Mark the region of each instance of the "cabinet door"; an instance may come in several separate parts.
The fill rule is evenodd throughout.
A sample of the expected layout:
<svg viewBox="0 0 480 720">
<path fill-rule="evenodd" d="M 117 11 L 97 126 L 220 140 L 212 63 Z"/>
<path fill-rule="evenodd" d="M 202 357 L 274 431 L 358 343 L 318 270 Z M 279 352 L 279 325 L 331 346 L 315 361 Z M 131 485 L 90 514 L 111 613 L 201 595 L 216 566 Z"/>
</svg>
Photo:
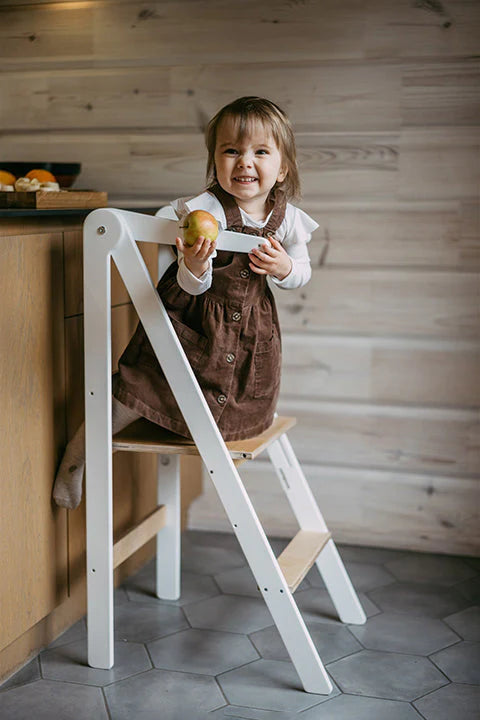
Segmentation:
<svg viewBox="0 0 480 720">
<path fill-rule="evenodd" d="M 0 557 L 0 649 L 6 646 L 51 612 L 67 595 L 67 557 L 66 512 L 57 508 L 51 498 L 53 479 L 65 440 L 64 387 L 65 377 L 64 348 L 64 297 L 62 232 L 2 238 L 0 246 L 0 286 L 2 290 L 2 302 L 0 310 L 0 390 L 2 399 L 0 413 L 0 519 L 2 546 Z"/>
</svg>

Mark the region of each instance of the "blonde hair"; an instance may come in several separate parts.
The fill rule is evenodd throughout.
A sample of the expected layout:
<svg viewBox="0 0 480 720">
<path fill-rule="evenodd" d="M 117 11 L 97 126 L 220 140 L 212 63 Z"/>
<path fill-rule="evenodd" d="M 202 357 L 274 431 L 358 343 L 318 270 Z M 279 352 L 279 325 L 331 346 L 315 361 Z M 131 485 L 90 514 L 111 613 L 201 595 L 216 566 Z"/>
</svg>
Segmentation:
<svg viewBox="0 0 480 720">
<path fill-rule="evenodd" d="M 262 123 L 265 128 L 270 130 L 274 140 L 281 154 L 287 173 L 283 181 L 275 184 L 272 193 L 277 189 L 285 193 L 286 200 L 299 199 L 300 195 L 300 182 L 296 156 L 296 146 L 292 126 L 285 112 L 274 103 L 266 99 L 253 96 L 246 96 L 235 100 L 222 108 L 209 122 L 205 132 L 205 140 L 208 152 L 206 179 L 208 188 L 217 183 L 215 163 L 215 153 L 218 127 L 224 118 L 230 117 L 238 121 L 238 139 L 242 140 L 247 134 L 252 120 L 256 120 Z"/>
</svg>

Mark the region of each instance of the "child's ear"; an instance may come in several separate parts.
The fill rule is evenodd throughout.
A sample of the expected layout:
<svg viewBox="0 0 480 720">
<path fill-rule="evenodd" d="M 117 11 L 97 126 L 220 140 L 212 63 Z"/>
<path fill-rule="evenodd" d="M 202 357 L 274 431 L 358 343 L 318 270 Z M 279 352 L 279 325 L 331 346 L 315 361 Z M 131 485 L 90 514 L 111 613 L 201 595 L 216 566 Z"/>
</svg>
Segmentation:
<svg viewBox="0 0 480 720">
<path fill-rule="evenodd" d="M 287 176 L 288 172 L 288 168 L 282 168 L 279 172 L 277 179 L 277 183 L 280 183 L 284 181 Z"/>
</svg>

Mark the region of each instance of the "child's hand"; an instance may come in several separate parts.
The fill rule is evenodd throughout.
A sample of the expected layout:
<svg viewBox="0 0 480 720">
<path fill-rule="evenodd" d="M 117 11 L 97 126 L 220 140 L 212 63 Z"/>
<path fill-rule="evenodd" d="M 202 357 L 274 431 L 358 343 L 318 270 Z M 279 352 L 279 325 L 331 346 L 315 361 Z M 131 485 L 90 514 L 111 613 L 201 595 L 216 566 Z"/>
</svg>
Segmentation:
<svg viewBox="0 0 480 720">
<path fill-rule="evenodd" d="M 254 248 L 249 254 L 250 261 L 249 265 L 252 271 L 258 274 L 266 274 L 274 276 L 279 280 L 283 280 L 290 272 L 292 268 L 292 263 L 291 259 L 281 244 L 276 238 L 272 236 L 262 244 L 261 248 Z"/>
<path fill-rule="evenodd" d="M 200 277 L 209 267 L 208 260 L 212 254 L 216 246 L 216 242 L 212 242 L 201 236 L 200 236 L 192 247 L 188 245 L 179 237 L 176 238 L 176 246 L 184 255 L 184 262 L 187 267 L 196 277 Z"/>
</svg>

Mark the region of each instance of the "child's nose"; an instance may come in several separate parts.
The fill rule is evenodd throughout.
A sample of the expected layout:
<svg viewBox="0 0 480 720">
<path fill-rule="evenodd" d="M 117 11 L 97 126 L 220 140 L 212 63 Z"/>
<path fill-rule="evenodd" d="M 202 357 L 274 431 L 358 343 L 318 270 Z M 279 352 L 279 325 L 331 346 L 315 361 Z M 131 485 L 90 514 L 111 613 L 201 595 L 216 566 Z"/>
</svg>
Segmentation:
<svg viewBox="0 0 480 720">
<path fill-rule="evenodd" d="M 251 154 L 243 153 L 245 154 L 239 155 L 238 162 L 238 163 L 240 167 L 250 167 L 252 164 L 252 158 Z"/>
</svg>

